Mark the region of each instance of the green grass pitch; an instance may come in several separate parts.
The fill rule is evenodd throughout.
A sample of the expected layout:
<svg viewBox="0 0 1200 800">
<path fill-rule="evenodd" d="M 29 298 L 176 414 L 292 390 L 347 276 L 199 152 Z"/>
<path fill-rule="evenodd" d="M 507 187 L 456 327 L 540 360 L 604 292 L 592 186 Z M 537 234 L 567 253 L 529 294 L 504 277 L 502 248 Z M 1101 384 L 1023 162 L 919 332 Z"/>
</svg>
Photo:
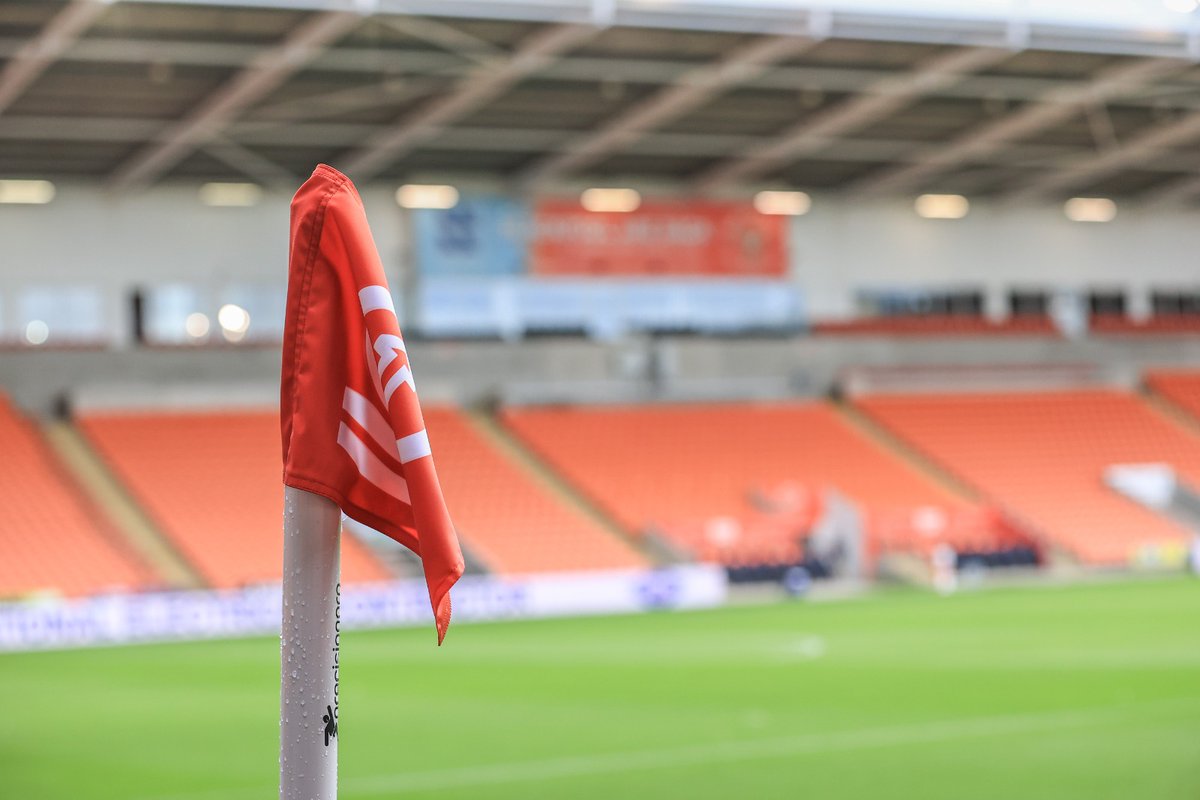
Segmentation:
<svg viewBox="0 0 1200 800">
<path fill-rule="evenodd" d="M 701 612 L 452 627 L 446 647 L 435 649 L 431 630 L 348 632 L 342 651 L 341 798 L 922 798 L 1055 798 L 1200 798 L 1200 581 L 1179 579 L 1056 588 L 994 590 L 942 598 L 913 591 L 890 591 L 851 601 L 728 608 Z M 0 656 L 0 798 L 42 799 L 227 800 L 275 797 L 277 776 L 278 643 L 274 638 Z"/>
</svg>

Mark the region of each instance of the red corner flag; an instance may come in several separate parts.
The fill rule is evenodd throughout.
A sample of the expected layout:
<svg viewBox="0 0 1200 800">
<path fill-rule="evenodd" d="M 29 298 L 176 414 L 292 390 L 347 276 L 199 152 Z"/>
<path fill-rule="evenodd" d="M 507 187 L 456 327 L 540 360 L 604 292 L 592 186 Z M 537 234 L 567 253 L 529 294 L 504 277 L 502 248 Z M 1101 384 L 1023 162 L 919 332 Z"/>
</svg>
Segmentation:
<svg viewBox="0 0 1200 800">
<path fill-rule="evenodd" d="M 387 534 L 421 556 L 440 644 L 451 619 L 450 588 L 463 573 L 464 563 L 436 474 L 412 374 L 387 283 L 358 192 L 347 176 L 321 164 L 292 200 L 289 278 L 281 387 L 281 420 L 285 485 L 329 497 L 349 517 Z"/>
</svg>

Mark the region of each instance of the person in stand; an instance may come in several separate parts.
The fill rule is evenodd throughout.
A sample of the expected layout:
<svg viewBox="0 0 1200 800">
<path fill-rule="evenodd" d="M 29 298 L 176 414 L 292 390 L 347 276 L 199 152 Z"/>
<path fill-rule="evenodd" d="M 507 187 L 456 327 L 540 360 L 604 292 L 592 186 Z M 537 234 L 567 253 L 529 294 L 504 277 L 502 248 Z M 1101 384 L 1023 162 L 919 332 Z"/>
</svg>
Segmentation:
<svg viewBox="0 0 1200 800">
<path fill-rule="evenodd" d="M 935 546 L 931 554 L 932 577 L 933 587 L 939 594 L 946 595 L 954 594 L 958 586 L 957 565 L 957 553 L 953 547 L 947 543 L 942 542 Z"/>
</svg>

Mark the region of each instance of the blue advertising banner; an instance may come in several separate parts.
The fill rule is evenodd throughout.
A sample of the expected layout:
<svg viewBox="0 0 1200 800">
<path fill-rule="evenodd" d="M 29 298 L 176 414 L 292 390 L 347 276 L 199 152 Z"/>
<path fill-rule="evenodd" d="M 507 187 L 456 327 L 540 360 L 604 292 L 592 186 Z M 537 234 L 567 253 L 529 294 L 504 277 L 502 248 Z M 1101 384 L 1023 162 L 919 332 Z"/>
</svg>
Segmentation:
<svg viewBox="0 0 1200 800">
<path fill-rule="evenodd" d="M 784 281 L 745 279 L 616 279 L 510 277 L 504 278 L 444 278 L 422 280 L 418 295 L 420 311 L 417 326 L 429 336 L 496 335 L 513 338 L 528 332 L 579 329 L 602 338 L 618 335 L 626 331 L 685 329 L 710 332 L 732 332 L 768 329 L 792 329 L 803 324 L 801 298 L 795 286 Z"/>
<path fill-rule="evenodd" d="M 0 604 L 0 652 L 69 648 L 147 642 L 261 635 L 280 631 L 281 597 L 278 584 L 233 589 L 105 595 L 80 598 L 48 598 Z M 727 596 L 727 579 L 724 569 L 711 565 L 681 565 L 655 570 L 590 571 L 512 576 L 473 575 L 462 578 L 452 591 L 456 620 L 460 622 L 631 613 L 653 610 L 703 608 L 723 605 Z M 350 629 L 426 625 L 431 618 L 427 590 L 422 579 L 344 586 L 341 595 L 343 627 Z"/>
<path fill-rule="evenodd" d="M 454 208 L 443 210 L 419 210 L 414 212 L 414 233 L 418 266 L 422 275 L 443 277 L 460 276 L 506 276 L 523 274 L 526 270 L 527 246 L 531 216 L 528 205 L 516 199 L 494 195 L 463 195 Z"/>
</svg>

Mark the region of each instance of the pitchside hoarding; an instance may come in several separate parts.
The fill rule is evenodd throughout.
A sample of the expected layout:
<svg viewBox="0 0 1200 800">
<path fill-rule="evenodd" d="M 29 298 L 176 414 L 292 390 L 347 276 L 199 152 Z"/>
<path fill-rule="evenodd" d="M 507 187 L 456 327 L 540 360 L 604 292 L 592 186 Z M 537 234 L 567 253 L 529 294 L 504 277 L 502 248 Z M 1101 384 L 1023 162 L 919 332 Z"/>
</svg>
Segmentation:
<svg viewBox="0 0 1200 800">
<path fill-rule="evenodd" d="M 278 634 L 281 616 L 281 595 L 277 584 L 244 589 L 113 595 L 72 599 L 59 598 L 0 604 L 0 652 Z M 517 577 L 467 576 L 452 589 L 455 622 L 490 621 L 712 607 L 724 603 L 727 586 L 724 570 L 708 566 L 682 566 L 669 569 L 542 574 Z M 432 618 L 427 589 L 421 580 L 347 586 L 341 590 L 342 620 L 346 628 L 394 627 L 428 625 Z"/>
</svg>

